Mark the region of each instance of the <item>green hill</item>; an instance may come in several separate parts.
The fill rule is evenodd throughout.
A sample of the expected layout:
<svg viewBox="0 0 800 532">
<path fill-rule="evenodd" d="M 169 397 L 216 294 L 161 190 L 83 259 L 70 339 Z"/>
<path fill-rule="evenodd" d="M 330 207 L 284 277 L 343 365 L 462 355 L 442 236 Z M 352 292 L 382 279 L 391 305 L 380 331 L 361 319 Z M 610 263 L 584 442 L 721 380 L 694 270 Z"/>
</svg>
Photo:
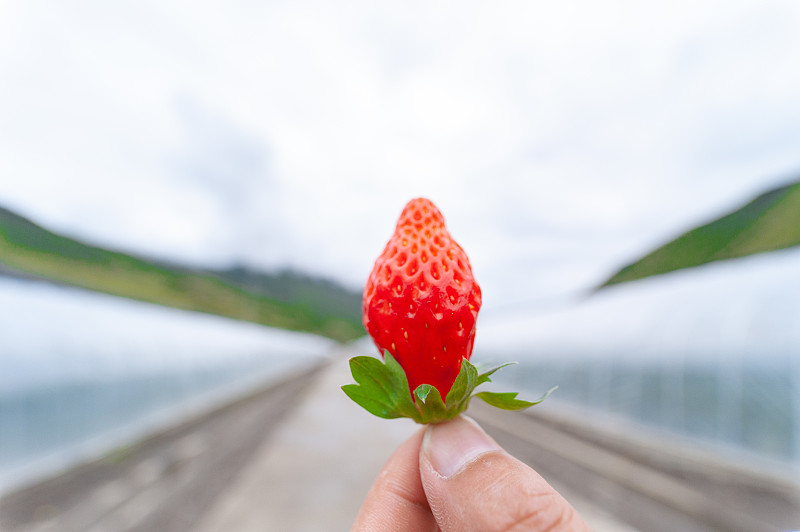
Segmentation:
<svg viewBox="0 0 800 532">
<path fill-rule="evenodd" d="M 724 216 L 692 230 L 651 252 L 635 262 L 621 269 L 602 284 L 600 288 L 716 261 L 736 258 L 800 245 L 800 182 L 795 182 L 764 193 L 740 208 Z"/>
<path fill-rule="evenodd" d="M 269 274 L 241 268 L 226 270 L 201 270 L 157 261 L 95 246 L 50 231 L 17 214 L 0 207 L 0 263 L 5 269 L 91 290 L 177 308 L 214 314 L 286 329 L 313 332 L 341 341 L 352 340 L 364 334 L 361 318 L 361 296 L 330 281 L 310 277 L 291 271 Z"/>
</svg>

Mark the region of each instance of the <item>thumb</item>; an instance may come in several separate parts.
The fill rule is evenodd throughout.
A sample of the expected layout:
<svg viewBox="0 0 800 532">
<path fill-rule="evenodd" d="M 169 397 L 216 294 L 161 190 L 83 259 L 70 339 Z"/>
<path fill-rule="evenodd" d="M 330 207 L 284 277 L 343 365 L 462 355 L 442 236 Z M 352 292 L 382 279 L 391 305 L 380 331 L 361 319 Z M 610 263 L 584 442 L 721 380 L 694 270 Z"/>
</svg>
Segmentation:
<svg viewBox="0 0 800 532">
<path fill-rule="evenodd" d="M 589 531 L 588 527 L 574 510 L 538 473 L 503 450 L 471 419 L 462 416 L 446 423 L 428 427 L 420 452 L 420 476 L 431 510 L 442 532 L 459 531 L 495 532 L 517 530 L 558 532 Z"/>
</svg>

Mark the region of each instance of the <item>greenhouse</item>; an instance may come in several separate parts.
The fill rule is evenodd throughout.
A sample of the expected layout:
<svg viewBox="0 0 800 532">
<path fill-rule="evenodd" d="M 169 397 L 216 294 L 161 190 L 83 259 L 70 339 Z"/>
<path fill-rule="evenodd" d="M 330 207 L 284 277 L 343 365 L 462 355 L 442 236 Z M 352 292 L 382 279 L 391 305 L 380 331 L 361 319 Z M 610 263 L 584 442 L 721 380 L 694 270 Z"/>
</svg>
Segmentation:
<svg viewBox="0 0 800 532">
<path fill-rule="evenodd" d="M 589 412 L 606 413 L 694 439 L 760 461 L 787 463 L 800 470 L 800 319 L 800 250 L 796 249 L 704 266 L 602 290 L 551 310 L 480 324 L 475 356 L 495 360 L 518 360 L 521 365 L 505 377 L 534 394 L 559 385 L 551 400 L 578 405 Z"/>
</svg>

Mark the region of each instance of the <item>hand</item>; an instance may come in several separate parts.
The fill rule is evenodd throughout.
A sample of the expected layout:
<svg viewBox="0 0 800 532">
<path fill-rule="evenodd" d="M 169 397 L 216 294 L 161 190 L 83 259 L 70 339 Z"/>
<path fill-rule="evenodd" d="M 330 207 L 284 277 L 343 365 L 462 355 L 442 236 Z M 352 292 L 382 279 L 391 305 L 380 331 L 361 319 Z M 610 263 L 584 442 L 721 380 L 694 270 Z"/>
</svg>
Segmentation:
<svg viewBox="0 0 800 532">
<path fill-rule="evenodd" d="M 588 527 L 570 505 L 535 471 L 507 453 L 472 420 L 463 416 L 439 425 L 433 425 L 419 431 L 397 449 L 382 470 L 364 501 L 352 530 L 382 532 L 392 531 L 497 532 L 524 530 L 555 532 L 589 531 Z"/>
</svg>

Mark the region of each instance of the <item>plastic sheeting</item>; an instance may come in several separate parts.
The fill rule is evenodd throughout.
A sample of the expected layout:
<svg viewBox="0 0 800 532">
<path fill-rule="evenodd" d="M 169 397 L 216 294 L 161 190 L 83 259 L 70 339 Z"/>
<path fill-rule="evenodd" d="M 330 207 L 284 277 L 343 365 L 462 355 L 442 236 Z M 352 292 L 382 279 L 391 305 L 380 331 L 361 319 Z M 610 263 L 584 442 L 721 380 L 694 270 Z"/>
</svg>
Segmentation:
<svg viewBox="0 0 800 532">
<path fill-rule="evenodd" d="M 568 401 L 723 446 L 751 452 L 756 456 L 800 465 L 800 250 L 794 249 L 699 267 L 604 290 L 571 304 L 478 324 L 475 359 L 520 360 L 520 366 L 506 372 L 504 377 L 535 394 L 557 384 L 561 386 L 552 399 Z"/>
</svg>

